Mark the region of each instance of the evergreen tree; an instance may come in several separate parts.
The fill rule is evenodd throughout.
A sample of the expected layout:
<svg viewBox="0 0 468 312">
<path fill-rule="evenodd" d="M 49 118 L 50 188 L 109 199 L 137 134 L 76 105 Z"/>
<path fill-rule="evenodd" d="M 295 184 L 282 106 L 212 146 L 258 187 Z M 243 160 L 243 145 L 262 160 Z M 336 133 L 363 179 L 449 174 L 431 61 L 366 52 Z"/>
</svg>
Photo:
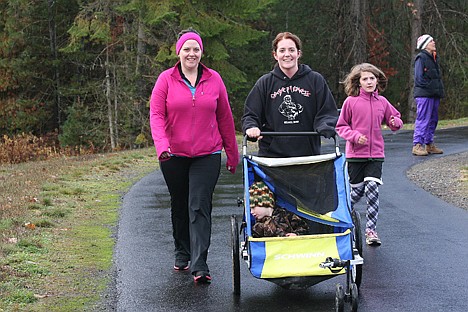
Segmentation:
<svg viewBox="0 0 468 312">
<path fill-rule="evenodd" d="M 412 60 L 414 56 L 415 38 L 422 33 L 429 33 L 436 39 L 447 97 L 441 102 L 440 119 L 468 116 L 468 91 L 467 58 L 468 42 L 466 38 L 467 8 L 464 0 L 442 1 L 393 1 L 338 0 L 332 3 L 325 0 L 282 2 L 275 0 L 196 1 L 174 0 L 151 1 L 147 0 L 67 0 L 53 1 L 0 0 L 0 126 L 1 134 L 11 135 L 23 132 L 39 135 L 58 130 L 62 144 L 69 145 L 91 143 L 96 147 L 106 149 L 131 147 L 145 136 L 147 141 L 151 141 L 148 122 L 149 98 L 158 74 L 176 63 L 175 44 L 180 30 L 190 27 L 197 29 L 203 37 L 205 49 L 202 62 L 220 72 L 227 87 L 238 129 L 246 95 L 259 77 L 272 69 L 271 42 L 278 32 L 291 31 L 303 40 L 303 54 L 300 60 L 322 74 L 328 82 L 339 107 L 345 97 L 340 82 L 355 62 L 353 44 L 357 40 L 356 29 L 365 29 L 365 35 L 361 36 L 360 57 L 382 68 L 390 79 L 385 95 L 411 121 Z M 409 38 L 412 20 L 418 14 L 422 27 Z M 352 20 L 352 12 L 360 18 Z M 425 8 L 417 12 L 420 4 Z"/>
<path fill-rule="evenodd" d="M 58 54 L 54 57 L 51 50 L 49 31 L 50 30 L 48 5 L 47 1 L 1 0 L 0 7 L 2 13 L 0 21 L 0 31 L 2 38 L 0 45 L 0 131 L 9 135 L 21 132 L 32 132 L 36 134 L 46 133 L 60 127 L 57 114 L 54 87 L 53 71 L 62 65 L 58 59 Z M 63 31 L 70 15 L 74 16 L 74 1 L 62 1 L 62 6 L 55 9 L 55 18 L 63 22 L 54 26 L 58 32 Z M 59 35 L 58 40 L 63 39 Z"/>
<path fill-rule="evenodd" d="M 248 26 L 248 22 L 260 17 L 263 11 L 272 1 L 264 0 L 253 3 L 249 1 L 237 1 L 233 4 L 229 1 L 198 1 L 194 4 L 183 1 L 148 1 L 140 0 L 111 2 L 102 0 L 87 2 L 82 8 L 69 32 L 70 36 L 69 46 L 63 50 L 83 59 L 76 63 L 83 68 L 88 68 L 89 72 L 85 74 L 86 80 L 80 88 L 81 99 L 104 115 L 106 109 L 108 118 L 107 126 L 110 137 L 110 147 L 131 146 L 136 137 L 142 132 L 149 136 L 148 123 L 148 103 L 152 88 L 159 73 L 177 62 L 175 51 L 175 44 L 179 31 L 190 26 L 198 30 L 203 37 L 205 53 L 202 62 L 220 72 L 229 91 L 234 92 L 247 82 L 246 73 L 230 61 L 230 52 L 262 37 L 265 33 Z M 95 93 L 95 87 L 99 81 L 105 86 L 101 95 Z M 87 92 L 88 88 L 96 94 L 91 98 Z M 116 135 L 123 130 L 124 139 Z M 100 66 L 92 66 L 98 59 Z M 88 99 L 94 99 L 95 103 L 88 103 Z M 239 108 L 244 103 L 238 103 Z M 102 121 L 99 126 L 105 126 Z"/>
</svg>

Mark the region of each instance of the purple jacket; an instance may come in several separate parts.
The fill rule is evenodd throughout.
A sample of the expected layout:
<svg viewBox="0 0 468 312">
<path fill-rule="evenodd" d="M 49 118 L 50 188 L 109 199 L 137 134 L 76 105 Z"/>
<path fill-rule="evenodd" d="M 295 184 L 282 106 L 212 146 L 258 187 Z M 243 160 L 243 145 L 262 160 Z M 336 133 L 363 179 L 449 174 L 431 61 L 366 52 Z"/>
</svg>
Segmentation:
<svg viewBox="0 0 468 312">
<path fill-rule="evenodd" d="M 234 121 L 225 86 L 220 75 L 215 71 L 199 63 L 203 68 L 203 74 L 196 88 L 194 97 L 189 88 L 183 80 L 176 65 L 172 68 L 166 70 L 160 74 L 153 89 L 150 104 L 150 122 L 152 134 L 158 158 L 166 151 L 178 156 L 193 157 L 208 155 L 220 151 L 224 148 L 227 156 L 226 166 L 233 166 L 233 174 L 239 161 L 239 155 L 235 132 Z"/>
<path fill-rule="evenodd" d="M 381 130 L 382 121 L 393 131 L 399 130 L 403 125 L 400 114 L 385 97 L 378 95 L 378 92 L 368 93 L 361 88 L 360 95 L 355 97 L 350 96 L 345 99 L 336 127 L 336 130 L 339 136 L 346 140 L 346 158 L 384 158 L 384 141 Z M 358 140 L 361 135 L 365 135 L 368 141 L 364 144 L 359 144 Z M 391 117 L 394 117 L 395 123 L 395 127 L 390 124 Z"/>
</svg>

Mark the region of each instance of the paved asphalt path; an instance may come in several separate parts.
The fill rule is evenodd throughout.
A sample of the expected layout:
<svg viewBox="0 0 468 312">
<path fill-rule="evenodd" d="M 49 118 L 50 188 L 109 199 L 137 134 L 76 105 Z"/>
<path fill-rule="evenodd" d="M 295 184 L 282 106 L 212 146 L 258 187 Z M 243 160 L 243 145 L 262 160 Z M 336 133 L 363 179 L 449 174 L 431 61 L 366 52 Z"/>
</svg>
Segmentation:
<svg viewBox="0 0 468 312">
<path fill-rule="evenodd" d="M 232 266 L 230 236 L 230 215 L 242 216 L 242 208 L 237 207 L 237 198 L 242 195 L 242 171 L 240 165 L 235 176 L 223 170 L 214 197 L 212 241 L 208 261 L 213 280 L 211 285 L 194 285 L 191 274 L 184 272 L 175 272 L 172 268 L 174 261 L 170 219 L 169 198 L 162 174 L 157 170 L 137 182 L 123 198 L 118 229 L 115 256 L 116 275 L 114 300 L 111 304 L 116 311 L 224 311 L 260 311 L 264 312 L 287 311 L 334 311 L 335 283 L 346 284 L 345 276 L 339 276 L 302 290 L 285 290 L 275 284 L 252 276 L 245 262 L 241 261 L 241 296 L 236 298 L 232 293 Z M 379 247 L 364 247 L 363 281 L 360 290 L 359 311 L 377 312 L 400 311 L 441 311 L 468 312 L 468 212 L 434 197 L 412 183 L 405 174 L 410 167 L 423 161 L 461 152 L 468 151 L 468 126 L 446 130 L 436 130 L 436 141 L 446 154 L 417 157 L 411 155 L 412 131 L 401 131 L 395 134 L 385 133 L 386 155 L 380 201 L 381 208 L 378 227 L 383 244 Z M 358 206 L 363 222 L 365 218 L 364 203 Z"/>
</svg>

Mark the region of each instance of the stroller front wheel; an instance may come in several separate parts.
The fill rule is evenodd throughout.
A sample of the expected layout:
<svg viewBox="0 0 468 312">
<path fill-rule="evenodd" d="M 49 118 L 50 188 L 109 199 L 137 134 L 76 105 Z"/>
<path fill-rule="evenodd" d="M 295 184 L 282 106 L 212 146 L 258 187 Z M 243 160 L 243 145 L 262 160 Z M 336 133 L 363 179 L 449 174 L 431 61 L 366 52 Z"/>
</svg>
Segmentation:
<svg viewBox="0 0 468 312">
<path fill-rule="evenodd" d="M 351 310 L 354 312 L 356 312 L 358 308 L 358 300 L 359 300 L 358 296 L 359 296 L 358 292 L 358 288 L 356 284 L 355 283 L 351 283 L 350 288 Z"/>
<path fill-rule="evenodd" d="M 344 311 L 345 297 L 345 292 L 342 285 L 341 284 L 337 284 L 336 286 L 335 301 L 335 311 L 338 312 L 342 312 Z"/>
</svg>

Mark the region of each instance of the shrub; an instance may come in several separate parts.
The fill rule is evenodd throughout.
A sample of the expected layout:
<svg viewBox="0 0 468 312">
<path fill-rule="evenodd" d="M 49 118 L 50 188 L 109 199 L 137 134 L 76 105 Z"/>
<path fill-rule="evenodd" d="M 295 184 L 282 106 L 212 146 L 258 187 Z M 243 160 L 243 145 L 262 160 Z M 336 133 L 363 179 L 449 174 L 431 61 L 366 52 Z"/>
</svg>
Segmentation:
<svg viewBox="0 0 468 312">
<path fill-rule="evenodd" d="M 60 154 L 56 147 L 49 144 L 46 139 L 37 137 L 31 134 L 23 134 L 25 133 L 14 136 L 11 138 L 6 135 L 4 135 L 0 143 L 0 163 L 18 163 L 36 160 L 41 160 L 56 156 Z"/>
<path fill-rule="evenodd" d="M 60 147 L 58 144 L 58 133 L 51 133 L 41 137 L 37 137 L 32 134 L 27 134 L 23 133 L 21 134 L 12 136 L 4 135 L 0 141 L 0 164 L 3 163 L 16 164 L 30 161 L 45 160 L 56 157 L 63 156 L 71 156 L 93 154 L 98 151 L 93 146 L 88 147 L 80 146 L 70 146 Z"/>
</svg>

